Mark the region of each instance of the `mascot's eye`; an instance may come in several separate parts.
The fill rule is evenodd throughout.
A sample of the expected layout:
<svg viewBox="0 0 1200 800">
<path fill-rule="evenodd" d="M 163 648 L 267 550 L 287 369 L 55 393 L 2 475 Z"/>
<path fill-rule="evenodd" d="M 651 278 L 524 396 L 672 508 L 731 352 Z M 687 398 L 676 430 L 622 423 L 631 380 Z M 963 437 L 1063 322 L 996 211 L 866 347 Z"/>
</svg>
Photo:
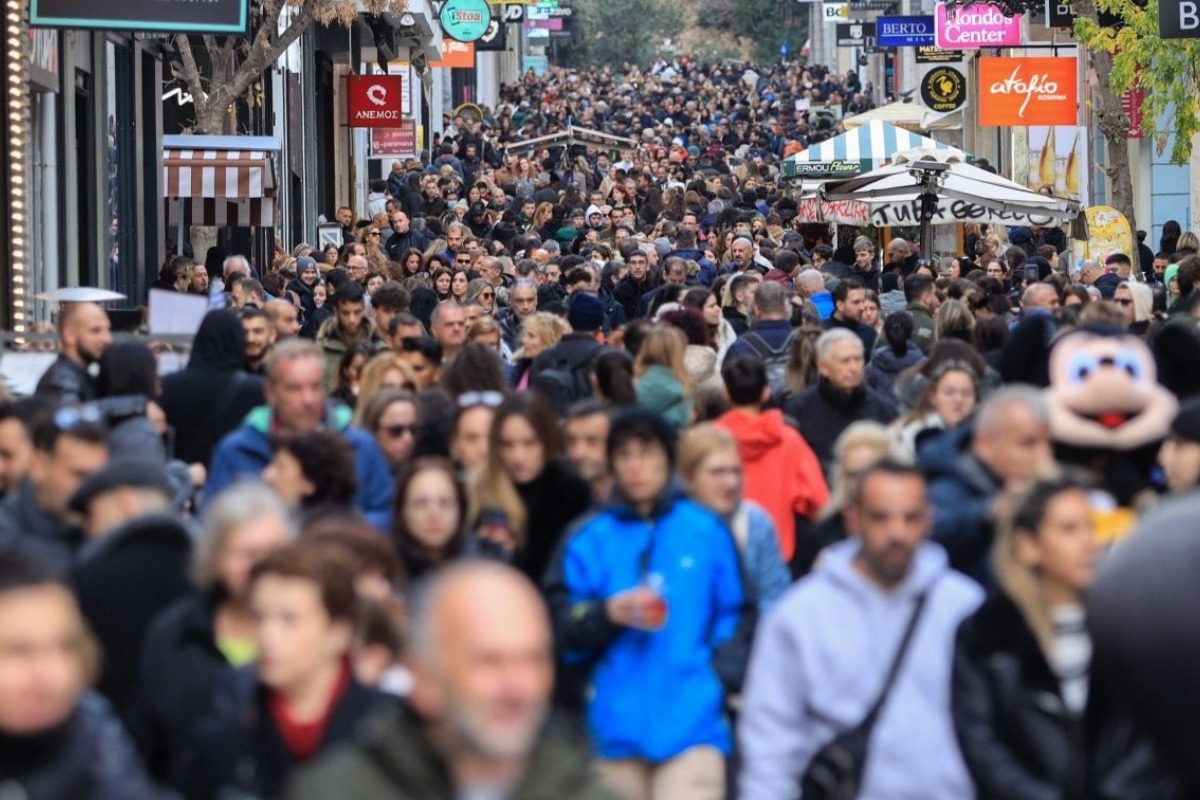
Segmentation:
<svg viewBox="0 0 1200 800">
<path fill-rule="evenodd" d="M 1143 366 L 1141 361 L 1135 353 L 1129 350 L 1123 350 L 1113 358 L 1113 363 L 1114 367 L 1125 372 L 1135 381 L 1140 381 L 1143 376 Z"/>
<path fill-rule="evenodd" d="M 1088 352 L 1080 352 L 1071 361 L 1068 368 L 1068 376 L 1071 381 L 1077 383 L 1082 383 L 1092 376 L 1099 367 L 1099 361 L 1096 356 Z"/>
</svg>

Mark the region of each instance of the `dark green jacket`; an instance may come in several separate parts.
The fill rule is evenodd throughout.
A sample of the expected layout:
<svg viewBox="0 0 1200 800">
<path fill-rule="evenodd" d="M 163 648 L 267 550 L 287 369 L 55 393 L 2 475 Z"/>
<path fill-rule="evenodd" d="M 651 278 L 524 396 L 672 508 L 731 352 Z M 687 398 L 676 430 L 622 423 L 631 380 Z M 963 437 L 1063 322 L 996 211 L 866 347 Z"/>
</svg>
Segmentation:
<svg viewBox="0 0 1200 800">
<path fill-rule="evenodd" d="M 330 754 L 299 773 L 286 797 L 290 800 L 336 800 L 340 798 L 359 800 L 455 800 L 457 793 L 446 765 L 426 737 L 422 724 L 412 711 L 401 704 L 386 710 L 363 726 L 354 744 Z M 588 745 L 578 731 L 564 723 L 551 722 L 534 750 L 528 770 L 508 800 L 614 800 L 614 796 L 601 786 L 591 769 Z"/>
</svg>

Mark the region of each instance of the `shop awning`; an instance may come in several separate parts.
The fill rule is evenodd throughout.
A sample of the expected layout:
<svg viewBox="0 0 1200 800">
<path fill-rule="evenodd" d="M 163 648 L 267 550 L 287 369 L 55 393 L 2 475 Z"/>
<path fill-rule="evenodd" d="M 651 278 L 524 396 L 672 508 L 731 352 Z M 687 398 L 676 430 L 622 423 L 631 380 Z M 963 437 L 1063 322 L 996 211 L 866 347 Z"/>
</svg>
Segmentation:
<svg viewBox="0 0 1200 800">
<path fill-rule="evenodd" d="M 277 221 L 276 195 L 277 191 L 274 157 L 281 149 L 280 139 L 271 137 L 217 136 L 163 136 L 163 188 L 168 224 L 261 227 L 273 227 Z"/>
<path fill-rule="evenodd" d="M 782 162 L 782 170 L 785 177 L 798 177 L 822 180 L 852 177 L 885 166 L 897 152 L 921 148 L 955 150 L 950 146 L 879 120 L 874 120 L 836 137 L 814 145 Z"/>
</svg>

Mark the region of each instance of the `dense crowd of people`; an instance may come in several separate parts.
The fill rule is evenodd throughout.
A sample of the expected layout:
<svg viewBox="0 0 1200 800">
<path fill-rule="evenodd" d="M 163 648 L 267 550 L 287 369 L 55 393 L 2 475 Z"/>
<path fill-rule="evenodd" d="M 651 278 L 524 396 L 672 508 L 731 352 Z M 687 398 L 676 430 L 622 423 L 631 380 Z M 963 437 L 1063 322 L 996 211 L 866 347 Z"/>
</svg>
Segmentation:
<svg viewBox="0 0 1200 800">
<path fill-rule="evenodd" d="M 60 353 L 31 396 L 7 399 L 0 416 L 0 798 L 393 798 L 702 800 L 1192 798 L 1200 785 L 1151 664 L 1139 664 L 1121 635 L 1098 636 L 1087 599 L 1100 568 L 1154 538 L 1136 518 L 1200 485 L 1200 408 L 1194 376 L 1200 240 L 1169 222 L 1160 249 L 1072 264 L 1061 230 L 966 225 L 962 257 L 931 264 L 904 238 L 833 237 L 799 224 L 778 172 L 778 159 L 836 132 L 836 114 L 868 102 L 854 79 L 796 65 L 762 69 L 669 62 L 650 69 L 527 76 L 482 118 L 450 119 L 433 163 L 397 162 L 361 208 L 338 208 L 343 246 L 283 248 L 269 266 L 213 249 L 203 265 L 179 255 L 163 266 L 160 287 L 213 297 L 184 369 L 162 377 L 147 344 L 113 341 L 106 311 L 89 303 L 63 304 L 57 319 Z M 574 124 L 638 140 L 637 148 L 615 151 L 583 144 L 507 154 L 503 145 Z M 1063 442 L 1064 408 L 1100 433 Z M 1162 529 L 1190 524 L 1179 514 L 1158 516 Z"/>
</svg>

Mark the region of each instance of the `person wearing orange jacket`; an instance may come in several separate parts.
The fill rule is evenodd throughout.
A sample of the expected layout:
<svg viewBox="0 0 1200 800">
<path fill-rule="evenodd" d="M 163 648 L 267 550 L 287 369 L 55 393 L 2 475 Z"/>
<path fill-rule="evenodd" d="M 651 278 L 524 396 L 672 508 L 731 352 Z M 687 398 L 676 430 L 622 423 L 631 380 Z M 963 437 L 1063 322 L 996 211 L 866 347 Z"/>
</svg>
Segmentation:
<svg viewBox="0 0 1200 800">
<path fill-rule="evenodd" d="M 735 356 L 726 360 L 721 371 L 732 409 L 716 420 L 717 425 L 729 431 L 737 440 L 745 474 L 745 496 L 765 508 L 775 523 L 782 557 L 792 568 L 798 540 L 806 526 L 829 500 L 829 491 L 820 464 L 813 451 L 800 434 L 784 422 L 781 410 L 763 410 L 770 393 L 765 366 L 761 360 L 750 356 Z"/>
</svg>

